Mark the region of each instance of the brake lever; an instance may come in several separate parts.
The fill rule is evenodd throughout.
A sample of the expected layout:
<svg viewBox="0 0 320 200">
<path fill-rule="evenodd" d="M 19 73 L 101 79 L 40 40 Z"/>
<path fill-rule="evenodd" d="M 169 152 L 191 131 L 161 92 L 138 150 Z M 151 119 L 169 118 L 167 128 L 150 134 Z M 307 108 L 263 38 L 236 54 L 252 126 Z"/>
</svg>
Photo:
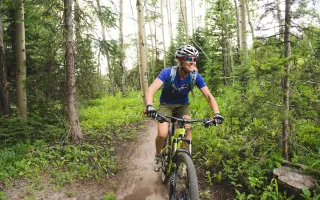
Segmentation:
<svg viewBox="0 0 320 200">
<path fill-rule="evenodd" d="M 206 121 L 205 119 L 203 123 L 205 128 L 208 128 L 210 126 L 219 126 L 217 125 L 219 124 L 215 123 L 214 119 L 206 119 Z"/>
</svg>

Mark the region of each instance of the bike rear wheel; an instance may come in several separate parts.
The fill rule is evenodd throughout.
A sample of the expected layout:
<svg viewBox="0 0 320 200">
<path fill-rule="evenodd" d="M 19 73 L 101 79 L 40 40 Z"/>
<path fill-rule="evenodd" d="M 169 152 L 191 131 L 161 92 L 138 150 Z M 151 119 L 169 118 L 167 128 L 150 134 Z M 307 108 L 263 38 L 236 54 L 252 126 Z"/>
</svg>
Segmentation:
<svg viewBox="0 0 320 200">
<path fill-rule="evenodd" d="M 170 182 L 170 191 L 169 196 L 170 196 L 169 200 L 199 200 L 198 183 L 197 178 L 196 171 L 195 167 L 191 158 L 186 152 L 180 152 L 177 156 L 177 163 L 175 171 L 172 176 L 172 178 Z"/>
</svg>

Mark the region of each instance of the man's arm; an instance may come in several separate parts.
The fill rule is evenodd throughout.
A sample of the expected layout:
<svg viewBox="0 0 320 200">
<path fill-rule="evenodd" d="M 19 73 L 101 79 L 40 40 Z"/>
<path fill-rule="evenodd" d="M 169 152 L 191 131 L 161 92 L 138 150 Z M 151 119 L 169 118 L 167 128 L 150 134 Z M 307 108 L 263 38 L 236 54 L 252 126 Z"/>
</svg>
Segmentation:
<svg viewBox="0 0 320 200">
<path fill-rule="evenodd" d="M 218 105 L 215 99 L 209 90 L 210 89 L 206 86 L 204 87 L 203 87 L 200 89 L 204 97 L 205 97 L 208 102 L 208 103 L 214 114 L 220 113 L 219 110 Z"/>
<path fill-rule="evenodd" d="M 156 78 L 152 84 L 151 84 L 147 90 L 145 95 L 145 99 L 146 105 L 152 105 L 153 103 L 153 95 L 163 84 L 163 82 L 158 78 Z"/>
</svg>

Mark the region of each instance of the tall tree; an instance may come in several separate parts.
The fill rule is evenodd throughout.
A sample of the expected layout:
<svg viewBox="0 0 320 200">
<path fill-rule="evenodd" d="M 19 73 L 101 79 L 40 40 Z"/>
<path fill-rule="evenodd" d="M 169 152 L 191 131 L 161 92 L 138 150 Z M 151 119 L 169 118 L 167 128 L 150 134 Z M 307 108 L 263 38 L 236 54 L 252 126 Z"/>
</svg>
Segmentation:
<svg viewBox="0 0 320 200">
<path fill-rule="evenodd" d="M 15 12 L 15 24 L 16 30 L 15 39 L 16 51 L 15 49 L 16 55 L 16 93 L 17 97 L 16 99 L 17 105 L 18 117 L 25 118 L 27 117 L 27 105 L 26 82 L 26 61 L 25 40 L 25 36 L 24 13 L 24 1 L 22 0 L 18 0 L 16 5 Z"/>
<path fill-rule="evenodd" d="M 284 117 L 282 123 L 282 132 L 283 152 L 284 158 L 289 161 L 289 135 L 290 123 L 289 119 L 290 105 L 290 79 L 289 79 L 291 67 L 290 59 L 291 53 L 291 42 L 290 38 L 291 32 L 291 10 L 292 0 L 286 0 L 285 3 L 285 21 L 284 42 L 284 58 L 287 58 L 284 65 L 286 71 L 284 76 L 283 79 L 283 97 Z"/>
<path fill-rule="evenodd" d="M 195 1 L 191 0 L 191 7 L 190 5 L 191 13 L 190 11 L 191 15 L 191 31 L 192 35 L 193 35 L 195 28 L 194 21 L 195 17 L 194 14 L 195 16 L 194 9 L 194 2 Z"/>
<path fill-rule="evenodd" d="M 154 7 L 154 11 L 152 15 L 153 22 L 154 26 L 154 41 L 155 49 L 154 47 L 155 56 L 155 60 L 153 71 L 154 73 L 154 68 L 155 68 L 157 64 L 156 65 L 158 58 L 158 50 L 157 33 L 157 26 L 158 28 L 157 23 L 158 14 L 157 7 L 157 1 L 153 1 L 152 3 Z M 148 69 L 148 66 L 147 67 Z"/>
<path fill-rule="evenodd" d="M 246 0 L 240 0 L 240 5 L 239 3 L 240 11 L 240 29 L 241 51 L 242 62 L 246 63 L 248 60 L 248 51 L 247 40 L 246 21 L 246 3 L 245 5 Z"/>
<path fill-rule="evenodd" d="M 167 1 L 166 5 L 167 11 L 168 24 L 169 28 L 170 42 L 171 43 L 173 43 L 173 37 L 172 24 L 171 13 L 171 9 L 170 0 L 165 0 Z"/>
<path fill-rule="evenodd" d="M 70 131 L 71 137 L 73 141 L 77 142 L 83 138 L 83 134 L 81 130 L 80 126 L 76 96 L 75 75 L 75 47 L 74 40 L 73 35 L 74 37 L 73 18 L 73 0 L 64 0 L 64 23 L 65 27 L 66 53 L 65 57 L 66 61 L 66 67 L 67 71 L 66 73 L 67 79 L 68 107 L 68 111 L 70 127 Z"/>
<path fill-rule="evenodd" d="M 219 10 L 221 10 L 223 14 L 221 15 L 221 19 L 222 39 L 222 46 L 223 66 L 223 73 L 225 78 L 224 80 L 224 84 L 228 86 L 231 82 L 229 78 L 231 74 L 232 64 L 233 66 L 233 61 L 230 42 L 229 29 L 228 25 L 229 25 L 231 20 L 230 19 L 231 15 L 230 14 L 228 15 L 227 13 L 231 13 L 230 11 L 231 3 L 230 5 L 228 1 L 220 1 L 220 6 Z"/>
<path fill-rule="evenodd" d="M 186 4 L 185 0 L 180 0 L 180 5 L 181 11 L 182 21 L 184 26 L 185 32 L 185 43 L 189 43 L 188 25 L 187 20 L 186 5 Z"/>
<path fill-rule="evenodd" d="M 241 49 L 241 45 L 240 32 L 240 18 L 238 5 L 237 1 L 239 0 L 234 0 L 236 19 L 237 21 L 236 25 L 237 23 L 237 42 L 238 54 L 240 50 Z"/>
<path fill-rule="evenodd" d="M 160 5 L 161 9 L 161 15 L 162 27 L 162 31 L 163 47 L 163 56 L 164 56 L 163 58 L 164 68 L 167 66 L 166 61 L 166 48 L 165 37 L 164 26 L 164 22 L 163 7 L 163 1 L 165 0 L 160 0 L 161 2 L 161 7 Z"/>
<path fill-rule="evenodd" d="M 280 6 L 280 2 L 281 4 L 280 0 L 276 0 L 277 16 L 277 20 L 279 24 L 279 31 L 280 37 L 279 37 L 281 41 L 283 41 L 284 33 L 283 34 L 284 30 L 283 25 L 282 14 Z"/>
<path fill-rule="evenodd" d="M 5 56 L 3 38 L 3 33 L 2 16 L 0 12 L 0 112 L 1 112 L 6 115 L 11 116 L 11 111 L 9 99 L 9 84 L 7 80 L 7 70 L 5 62 Z M 0 0 L 0 5 L 2 4 L 2 0 Z"/>
<path fill-rule="evenodd" d="M 120 0 L 120 8 L 119 25 L 119 38 L 120 52 L 120 60 L 119 58 L 121 72 L 122 74 L 122 82 L 121 87 L 122 95 L 126 96 L 126 69 L 124 63 L 124 53 L 123 36 L 123 0 Z"/>
<path fill-rule="evenodd" d="M 151 22 L 150 20 L 148 24 L 149 24 L 150 33 L 151 49 L 152 60 L 151 61 L 152 76 L 152 80 L 156 79 L 155 78 L 154 70 L 155 66 L 155 58 L 154 54 L 156 50 L 154 48 L 153 33 L 151 23 Z M 149 76 L 151 75 L 148 72 Z"/>
<path fill-rule="evenodd" d="M 250 27 L 252 39 L 253 42 L 255 39 L 254 29 L 251 18 L 250 11 L 248 3 L 248 0 L 245 0 L 247 15 L 248 23 Z"/>
<path fill-rule="evenodd" d="M 148 87 L 148 80 L 147 73 L 146 68 L 147 70 L 146 50 L 146 45 L 145 26 L 145 22 L 144 13 L 143 0 L 137 0 L 136 2 L 138 21 L 138 31 L 139 51 L 139 67 L 140 77 L 140 81 L 142 92 L 142 97 L 145 105 L 145 94 Z"/>
</svg>

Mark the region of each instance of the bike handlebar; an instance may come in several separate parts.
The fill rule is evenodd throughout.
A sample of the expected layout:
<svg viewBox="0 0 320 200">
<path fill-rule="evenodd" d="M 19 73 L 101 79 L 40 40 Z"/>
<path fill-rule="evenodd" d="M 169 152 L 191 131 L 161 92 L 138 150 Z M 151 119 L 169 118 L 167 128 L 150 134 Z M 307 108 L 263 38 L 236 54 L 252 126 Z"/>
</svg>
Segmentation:
<svg viewBox="0 0 320 200">
<path fill-rule="evenodd" d="M 172 116 L 167 116 L 163 114 L 156 112 L 153 118 L 160 122 L 171 122 L 166 119 L 168 118 L 173 120 L 173 123 L 177 121 L 178 122 L 184 124 L 189 124 L 198 122 L 202 122 L 203 124 L 206 128 L 213 125 L 216 126 L 219 124 L 215 123 L 214 118 L 205 118 L 201 120 L 193 119 L 179 118 Z M 144 110 L 144 114 L 147 114 L 146 110 L 145 112 Z"/>
</svg>

